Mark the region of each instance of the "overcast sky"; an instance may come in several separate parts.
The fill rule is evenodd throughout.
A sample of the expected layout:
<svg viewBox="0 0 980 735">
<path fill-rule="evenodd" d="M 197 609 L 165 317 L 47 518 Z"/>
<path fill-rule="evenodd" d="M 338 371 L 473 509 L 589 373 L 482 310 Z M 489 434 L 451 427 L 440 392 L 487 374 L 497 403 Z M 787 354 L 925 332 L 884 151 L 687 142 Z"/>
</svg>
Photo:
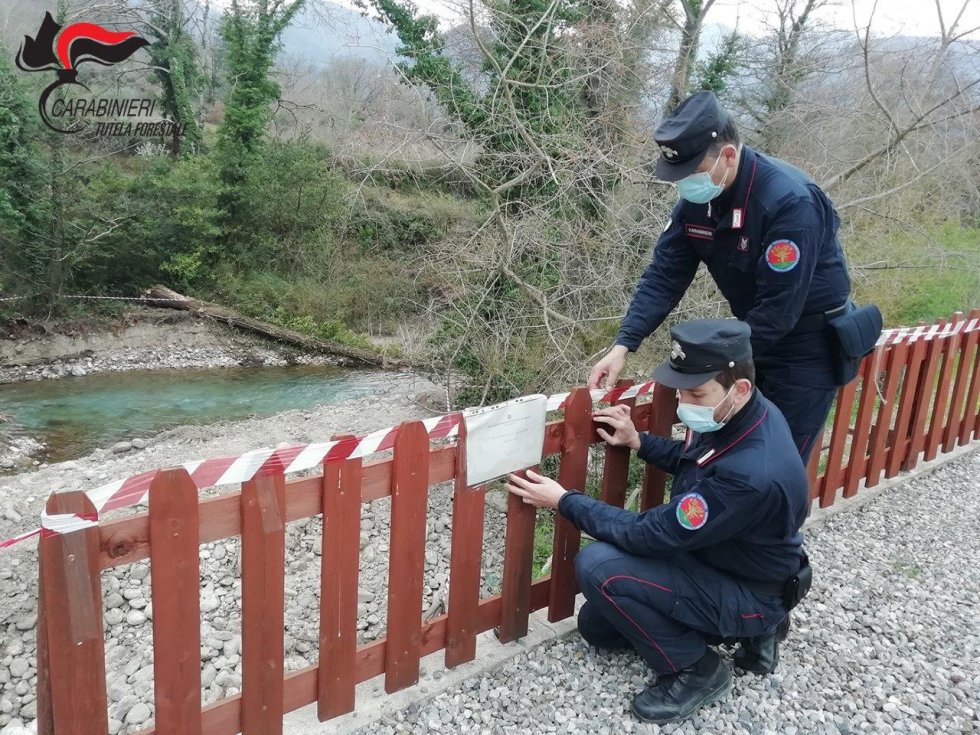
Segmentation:
<svg viewBox="0 0 980 735">
<path fill-rule="evenodd" d="M 882 35 L 898 34 L 919 36 L 940 35 L 939 11 L 935 0 L 878 0 L 877 4 L 872 0 L 833 0 L 834 7 L 823 8 L 818 16 L 835 27 L 849 30 L 854 28 L 855 18 L 862 28 L 866 25 L 874 8 L 873 30 Z M 708 22 L 738 27 L 747 33 L 759 33 L 765 26 L 759 7 L 766 8 L 766 0 L 716 0 L 708 14 Z M 980 41 L 980 0 L 939 0 L 944 25 L 948 29 L 962 9 L 966 6 L 957 26 L 960 31 L 975 29 L 967 37 Z"/>
<path fill-rule="evenodd" d="M 941 34 L 936 0 L 878 0 L 872 31 L 882 35 L 902 34 L 920 36 Z M 765 30 L 764 9 L 772 7 L 772 3 L 765 0 L 717 0 L 708 13 L 707 23 L 734 27 L 753 35 L 761 35 Z M 854 29 L 855 13 L 858 22 L 864 27 L 875 4 L 873 0 L 831 0 L 833 7 L 822 8 L 819 17 L 833 26 L 847 30 Z M 947 30 L 965 4 L 966 8 L 958 24 L 960 31 L 976 29 L 966 37 L 980 41 L 980 0 L 938 0 Z M 458 17 L 458 9 L 464 5 L 458 0 L 414 0 L 417 6 L 425 12 L 448 18 Z M 352 8 L 351 0 L 332 0 L 340 4 Z"/>
</svg>

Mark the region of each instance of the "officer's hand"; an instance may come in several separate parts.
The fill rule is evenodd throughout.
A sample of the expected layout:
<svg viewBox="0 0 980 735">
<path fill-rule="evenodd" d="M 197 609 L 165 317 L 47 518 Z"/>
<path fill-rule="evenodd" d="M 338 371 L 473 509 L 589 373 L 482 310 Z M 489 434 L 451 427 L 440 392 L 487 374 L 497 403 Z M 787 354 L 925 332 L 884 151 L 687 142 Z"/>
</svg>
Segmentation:
<svg viewBox="0 0 980 735">
<path fill-rule="evenodd" d="M 527 469 L 527 479 L 514 474 L 508 475 L 508 482 L 506 486 L 508 491 L 523 498 L 524 502 L 536 507 L 555 508 L 561 498 L 567 491 L 562 486 L 552 479 Z"/>
<path fill-rule="evenodd" d="M 589 376 L 588 389 L 593 390 L 602 387 L 609 389 L 615 386 L 620 374 L 624 368 L 626 355 L 628 351 L 627 347 L 620 345 L 616 345 L 593 368 Z M 605 385 L 599 384 L 605 377 Z"/>
<path fill-rule="evenodd" d="M 597 432 L 602 439 L 612 446 L 628 446 L 635 450 L 639 450 L 641 445 L 639 434 L 630 418 L 631 412 L 630 407 L 625 404 L 597 410 L 593 416 L 593 420 L 604 424 L 606 428 L 597 428 Z"/>
</svg>

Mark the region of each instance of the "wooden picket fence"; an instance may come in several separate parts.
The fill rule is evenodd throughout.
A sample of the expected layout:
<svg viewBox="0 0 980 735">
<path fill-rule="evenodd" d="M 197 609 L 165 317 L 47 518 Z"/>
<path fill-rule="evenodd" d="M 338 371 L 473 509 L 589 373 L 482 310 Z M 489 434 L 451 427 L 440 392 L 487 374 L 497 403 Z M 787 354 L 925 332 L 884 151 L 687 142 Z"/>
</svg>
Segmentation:
<svg viewBox="0 0 980 735">
<path fill-rule="evenodd" d="M 282 474 L 268 474 L 243 483 L 240 491 L 203 500 L 185 469 L 161 471 L 150 488 L 149 511 L 66 535 L 47 535 L 40 542 L 38 673 L 38 735 L 90 735 L 108 732 L 101 570 L 148 559 L 151 567 L 155 724 L 140 735 L 266 735 L 283 732 L 283 714 L 316 702 L 321 722 L 353 710 L 356 684 L 383 674 L 388 694 L 418 682 L 421 657 L 444 649 L 447 668 L 475 658 L 477 634 L 494 628 L 503 643 L 526 635 L 529 613 L 546 607 L 551 622 L 573 615 L 576 588 L 572 561 L 580 546 L 580 532 L 562 518 L 556 518 L 551 574 L 531 579 L 536 510 L 509 496 L 501 593 L 480 598 L 485 486 L 469 487 L 465 474 L 465 425 L 456 443 L 432 447 L 423 424 L 414 420 L 401 424 L 391 457 L 367 461 L 353 459 L 325 462 L 320 475 L 287 481 Z M 813 452 L 811 466 L 812 495 L 822 507 L 833 503 L 838 490 L 853 497 L 863 479 L 868 487 L 916 465 L 980 435 L 980 362 L 977 358 L 979 329 L 944 338 L 882 348 L 864 361 L 860 379 L 840 391 L 827 449 Z M 237 536 L 242 542 L 242 691 L 207 706 L 201 707 L 200 544 Z M 284 672 L 285 524 L 318 515 L 323 517 L 318 663 L 298 671 Z M 387 632 L 383 639 L 356 646 L 361 503 L 391 496 L 391 521 Z M 454 481 L 448 613 L 424 623 L 421 610 L 428 487 L 444 481 Z M 561 419 L 547 423 L 544 455 L 559 455 L 558 481 L 566 487 L 585 488 L 591 445 L 601 444 L 591 417 L 593 407 L 588 391 L 580 387 L 571 394 Z M 668 436 L 676 419 L 674 391 L 656 386 L 650 402 L 627 401 L 637 428 Z M 627 496 L 630 449 L 604 447 L 600 497 L 621 507 Z M 642 482 L 640 507 L 653 507 L 665 501 L 665 474 L 648 465 Z M 47 512 L 93 514 L 94 508 L 83 492 L 52 495 Z"/>
<path fill-rule="evenodd" d="M 978 351 L 980 323 L 971 328 L 935 338 L 921 338 L 879 348 L 864 360 L 858 378 L 839 390 L 832 418 L 829 445 L 820 452 L 812 452 L 808 468 L 812 499 L 818 499 L 821 509 L 832 505 L 839 493 L 847 499 L 856 495 L 862 483 L 869 488 L 876 486 L 883 476 L 891 479 L 901 471 L 913 469 L 920 460 L 931 461 L 941 451 L 945 453 L 980 436 L 980 416 L 977 411 L 980 398 L 980 357 Z M 973 309 L 966 318 L 959 311 L 949 320 L 942 319 L 937 322 L 938 327 L 980 319 L 980 309 Z"/>
</svg>

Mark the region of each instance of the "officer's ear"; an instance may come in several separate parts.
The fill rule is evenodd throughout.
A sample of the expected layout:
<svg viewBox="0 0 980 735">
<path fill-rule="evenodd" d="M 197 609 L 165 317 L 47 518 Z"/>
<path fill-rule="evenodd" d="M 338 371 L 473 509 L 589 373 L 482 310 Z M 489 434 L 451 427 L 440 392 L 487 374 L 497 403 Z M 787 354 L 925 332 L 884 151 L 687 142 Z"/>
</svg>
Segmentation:
<svg viewBox="0 0 980 735">
<path fill-rule="evenodd" d="M 753 389 L 753 383 L 749 380 L 745 378 L 736 379 L 734 394 L 743 398 L 749 396 Z"/>
</svg>

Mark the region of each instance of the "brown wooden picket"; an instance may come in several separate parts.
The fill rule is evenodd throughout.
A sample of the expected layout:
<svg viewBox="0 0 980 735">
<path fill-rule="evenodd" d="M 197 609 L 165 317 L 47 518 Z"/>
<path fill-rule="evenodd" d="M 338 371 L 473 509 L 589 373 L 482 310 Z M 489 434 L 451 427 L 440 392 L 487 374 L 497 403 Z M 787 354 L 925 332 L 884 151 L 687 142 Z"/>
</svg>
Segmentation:
<svg viewBox="0 0 980 735">
<path fill-rule="evenodd" d="M 201 709 L 200 566 L 198 489 L 185 469 L 161 471 L 149 488 L 151 556 L 151 593 L 154 603 L 152 623 L 154 640 L 169 642 L 154 649 L 155 724 L 160 731 L 180 735 L 198 735 L 202 732 Z"/>
<path fill-rule="evenodd" d="M 820 507 L 825 508 L 834 502 L 836 491 L 843 485 L 841 460 L 843 459 L 846 442 L 851 428 L 850 413 L 839 409 L 840 406 L 850 407 L 853 403 L 857 382 L 853 381 L 838 391 L 837 402 L 838 409 L 835 415 L 825 473 L 821 481 L 819 491 Z M 815 447 L 814 454 L 820 453 Z"/>
<path fill-rule="evenodd" d="M 285 492 L 284 476 L 280 473 L 261 476 L 242 484 L 241 497 L 242 551 L 242 735 L 283 735 L 284 689 L 283 684 L 284 650 Z"/>
<path fill-rule="evenodd" d="M 600 499 L 609 504 L 618 507 L 624 507 L 628 487 L 629 465 L 632 452 L 628 446 L 614 446 L 606 444 L 604 452 L 603 472 L 600 489 Z M 631 416 L 636 405 L 636 397 L 624 399 L 620 399 L 612 403 L 613 406 L 624 405 L 631 409 Z M 616 388 L 630 388 L 635 382 L 631 380 L 622 380 L 617 383 Z M 601 427 L 608 431 L 608 425 L 597 423 L 597 428 Z"/>
<path fill-rule="evenodd" d="M 505 536 L 504 561 L 501 596 L 503 609 L 497 636 L 500 641 L 506 643 L 525 636 L 528 631 L 528 617 L 531 611 L 531 595 L 536 509 L 517 495 L 507 494 L 507 524 Z M 526 472 L 514 473 L 526 478 Z M 532 471 L 539 472 L 539 467 L 532 467 Z"/>
<path fill-rule="evenodd" d="M 38 735 L 89 735 L 94 732 L 107 732 L 108 722 L 101 582 L 98 564 L 99 529 L 95 526 L 67 534 L 43 534 L 39 544 L 39 644 L 38 681 L 39 712 L 45 713 L 39 720 Z M 48 514 L 77 514 L 89 518 L 96 518 L 95 506 L 82 491 L 52 494 L 45 505 Z"/>
<path fill-rule="evenodd" d="M 395 443 L 392 489 L 389 580 L 388 593 L 388 634 L 385 652 L 385 690 L 391 693 L 415 684 L 419 677 L 422 638 L 421 623 L 428 484 L 429 438 L 425 428 L 419 420 L 401 423 Z"/>
<path fill-rule="evenodd" d="M 848 498 L 853 497 L 858 490 L 859 480 L 863 478 L 866 471 L 866 456 L 872 418 L 877 396 L 876 385 L 875 362 L 873 355 L 864 360 L 860 373 L 861 389 L 858 410 L 855 420 L 850 453 L 845 474 L 843 497 Z"/>
<path fill-rule="evenodd" d="M 960 348 L 950 404 L 949 417 L 944 432 L 942 452 L 951 452 L 958 442 L 960 429 L 964 421 L 963 415 L 966 404 L 966 392 L 974 361 L 974 356 L 980 336 L 980 330 L 975 330 L 966 333 L 964 338 L 960 342 Z M 970 311 L 967 317 L 967 321 L 980 320 L 980 309 Z"/>
<path fill-rule="evenodd" d="M 677 403 L 676 390 L 657 384 L 653 391 L 653 399 L 650 404 L 650 411 L 648 427 L 649 433 L 660 436 L 670 436 L 673 426 L 676 421 L 676 409 Z M 645 467 L 640 506 L 643 511 L 665 503 L 667 474 L 652 464 Z"/>
<path fill-rule="evenodd" d="M 594 432 L 592 417 L 592 403 L 588 389 L 579 388 L 572 392 L 565 408 L 564 428 L 559 470 L 557 481 L 565 489 L 585 490 L 589 450 Z M 556 513 L 548 620 L 553 622 L 566 618 L 574 612 L 574 604 L 577 588 L 573 564 L 581 543 L 581 534 L 578 528 L 562 515 Z"/>
<path fill-rule="evenodd" d="M 317 697 L 317 715 L 320 722 L 354 710 L 355 701 L 356 634 L 359 566 L 361 459 L 324 460 L 322 489 L 323 525 L 321 544 L 321 565 L 318 692 Z M 346 439 L 351 435 L 335 435 L 332 440 Z"/>
<path fill-rule="evenodd" d="M 445 665 L 450 668 L 474 659 L 476 654 L 477 616 L 480 599 L 480 583 L 484 529 L 485 485 L 470 487 L 467 482 L 466 465 L 466 453 L 467 433 L 465 423 L 461 423 L 458 432 L 452 521 L 450 561 L 450 576 L 451 582 L 448 599 L 448 636 L 445 658 Z"/>
</svg>

